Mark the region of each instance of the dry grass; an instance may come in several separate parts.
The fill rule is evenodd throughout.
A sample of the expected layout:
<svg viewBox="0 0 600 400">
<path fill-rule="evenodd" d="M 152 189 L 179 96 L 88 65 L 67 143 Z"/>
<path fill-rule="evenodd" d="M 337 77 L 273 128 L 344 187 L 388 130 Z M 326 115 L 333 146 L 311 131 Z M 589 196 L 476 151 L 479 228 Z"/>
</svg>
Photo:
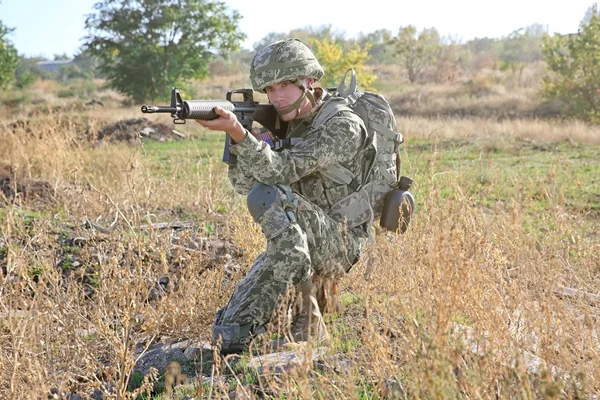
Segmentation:
<svg viewBox="0 0 600 400">
<path fill-rule="evenodd" d="M 542 144 L 564 141 L 583 144 L 600 144 L 600 127 L 579 121 L 570 121 L 535 119 L 493 120 L 482 118 L 459 118 L 445 117 L 431 118 L 398 116 L 397 121 L 398 127 L 409 143 L 411 139 L 458 139 L 479 138 L 484 139 L 492 143 L 513 142 L 517 139 L 521 139 Z"/>
<path fill-rule="evenodd" d="M 510 148 L 524 139 L 545 143 L 570 142 L 574 149 L 597 148 L 599 129 L 575 122 L 400 117 L 399 124 L 407 138 L 404 172 L 416 178 L 417 215 L 406 235 L 379 234 L 365 256 L 342 283 L 343 315 L 328 318 L 335 341 L 325 364 L 335 365 L 334 355 L 352 362 L 349 368 L 308 368 L 286 376 L 259 376 L 248 368 L 237 369 L 238 393 L 265 393 L 273 398 L 592 398 L 600 389 L 599 307 L 582 297 L 560 298 L 552 291 L 565 285 L 596 295 L 600 286 L 600 239 L 597 234 L 598 216 L 568 206 L 570 184 L 561 171 L 569 166 L 563 155 L 551 155 L 545 175 L 505 176 L 492 157 L 495 151 L 482 151 L 477 162 L 449 169 L 440 141 L 479 140 L 485 148 Z M 233 194 L 213 142 L 194 141 L 179 147 L 107 145 L 93 147 L 81 139 L 86 126 L 67 113 L 40 117 L 32 131 L 0 129 L 1 168 L 8 170 L 14 186 L 39 181 L 47 182 L 51 190 L 12 200 L 0 198 L 5 207 L 0 212 L 0 398 L 46 398 L 51 388 L 88 396 L 95 387 L 109 398 L 136 398 L 130 383 L 135 349 L 163 336 L 208 340 L 215 310 L 225 303 L 233 287 L 224 285 L 224 264 L 209 263 L 209 255 L 173 245 L 173 232 L 141 228 L 150 222 L 184 220 L 193 222 L 195 227 L 188 235 L 230 239 L 244 250 L 242 270 L 233 277 L 238 280 L 265 244 L 246 212 L 243 199 Z M 204 398 L 229 398 L 231 373 L 225 362 L 217 361 L 212 372 L 223 379 L 211 387 L 196 386 Z M 85 123 L 119 119 L 138 110 L 100 110 Z M 167 275 L 175 288 L 156 300 L 147 300 L 156 282 Z M 86 219 L 107 226 L 116 220 L 113 231 L 103 233 L 90 229 Z M 508 187 L 519 187 L 519 196 L 496 198 Z M 586 181 L 585 193 L 599 189 L 597 178 Z M 72 242 L 76 237 L 85 238 L 83 245 Z M 208 135 L 217 142 L 222 135 Z"/>
</svg>

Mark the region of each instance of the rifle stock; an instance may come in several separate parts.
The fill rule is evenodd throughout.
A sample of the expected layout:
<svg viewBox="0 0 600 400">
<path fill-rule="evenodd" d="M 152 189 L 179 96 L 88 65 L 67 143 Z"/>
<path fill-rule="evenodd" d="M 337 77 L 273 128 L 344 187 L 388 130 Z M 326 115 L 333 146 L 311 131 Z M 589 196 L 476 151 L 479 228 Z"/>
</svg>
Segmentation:
<svg viewBox="0 0 600 400">
<path fill-rule="evenodd" d="M 141 109 L 142 113 L 170 113 L 175 124 L 185 124 L 187 119 L 210 120 L 217 118 L 214 108 L 218 106 L 234 113 L 244 128 L 250 131 L 255 120 L 276 136 L 281 138 L 285 137 L 287 123 L 279 119 L 275 109 L 271 104 L 261 104 L 253 100 L 253 89 L 239 89 L 228 91 L 225 100 L 189 100 L 183 101 L 178 90 L 174 86 L 172 89 L 170 106 L 161 106 L 143 105 Z M 222 161 L 228 164 L 234 160 L 229 150 L 230 136 L 226 134 Z M 233 96 L 241 96 L 242 100 L 234 100 Z"/>
</svg>

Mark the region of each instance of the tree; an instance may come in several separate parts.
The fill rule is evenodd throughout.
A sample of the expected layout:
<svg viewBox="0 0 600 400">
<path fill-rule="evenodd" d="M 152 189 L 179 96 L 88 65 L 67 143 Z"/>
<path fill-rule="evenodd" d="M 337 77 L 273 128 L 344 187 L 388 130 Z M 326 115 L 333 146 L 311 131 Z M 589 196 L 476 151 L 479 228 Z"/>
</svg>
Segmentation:
<svg viewBox="0 0 600 400">
<path fill-rule="evenodd" d="M 414 83 L 422 75 L 423 69 L 431 63 L 439 49 L 440 45 L 440 36 L 435 28 L 425 29 L 417 34 L 417 28 L 411 25 L 405 27 L 401 27 L 399 31 L 398 37 L 391 40 L 395 47 L 396 56 L 400 58 L 407 71 L 409 82 Z"/>
<path fill-rule="evenodd" d="M 64 53 L 60 54 L 54 54 L 54 59 L 55 61 L 64 60 L 69 60 L 73 58 L 66 54 L 68 53 Z"/>
<path fill-rule="evenodd" d="M 18 56 L 15 48 L 8 39 L 7 37 L 15 28 L 7 28 L 0 20 L 0 88 L 6 88 L 15 78 L 15 72 L 18 66 Z"/>
<path fill-rule="evenodd" d="M 547 27 L 539 24 L 533 24 L 526 28 L 522 28 L 514 31 L 505 38 L 501 39 L 502 47 L 500 51 L 500 59 L 506 64 L 523 64 L 538 61 L 542 58 L 541 51 L 541 47 L 543 39 L 547 34 Z"/>
<path fill-rule="evenodd" d="M 384 64 L 392 64 L 397 61 L 394 56 L 393 46 L 390 43 L 393 36 L 392 31 L 386 29 L 378 30 L 371 33 L 365 34 L 361 32 L 358 36 L 357 43 L 364 48 L 368 43 L 369 47 L 369 58 L 371 63 Z"/>
<path fill-rule="evenodd" d="M 598 10 L 598 3 L 594 3 L 592 6 L 588 7 L 588 8 L 581 22 L 581 25 L 588 25 L 593 15 L 598 15 L 599 11 Z"/>
<path fill-rule="evenodd" d="M 239 49 L 239 45 L 246 36 L 238 30 L 238 23 L 241 17 L 237 11 L 229 11 L 224 3 L 216 0 L 103 0 L 93 5 L 96 12 L 89 15 L 86 20 L 87 35 L 85 46 L 90 55 L 96 57 L 99 69 L 106 77 L 111 87 L 130 96 L 137 102 L 153 100 L 167 96 L 172 86 L 185 87 L 185 83 L 193 79 L 201 79 L 208 76 L 210 62 L 216 55 Z"/>
<path fill-rule="evenodd" d="M 325 75 L 321 83 L 325 87 L 337 86 L 339 82 L 349 68 L 353 68 L 355 70 L 360 87 L 365 90 L 369 90 L 376 77 L 367 70 L 365 64 L 369 57 L 369 44 L 362 47 L 356 44 L 345 50 L 341 43 L 325 38 L 321 40 L 316 39 L 310 40 L 310 45 L 313 49 L 315 55 L 325 72 Z M 346 83 L 350 83 L 347 79 Z"/>
<path fill-rule="evenodd" d="M 600 124 L 600 17 L 596 7 L 587 24 L 582 23 L 577 34 L 547 36 L 544 41 L 543 54 L 550 73 L 543 78 L 543 95 L 548 99 L 557 99 L 563 101 L 566 105 L 566 114 Z"/>
</svg>

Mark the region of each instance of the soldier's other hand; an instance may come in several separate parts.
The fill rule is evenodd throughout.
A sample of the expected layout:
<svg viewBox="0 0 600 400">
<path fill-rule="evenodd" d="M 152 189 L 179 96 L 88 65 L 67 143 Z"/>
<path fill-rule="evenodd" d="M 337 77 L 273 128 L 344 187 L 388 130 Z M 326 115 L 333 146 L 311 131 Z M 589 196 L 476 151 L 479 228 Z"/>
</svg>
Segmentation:
<svg viewBox="0 0 600 400">
<path fill-rule="evenodd" d="M 211 120 L 195 120 L 201 125 L 208 129 L 227 132 L 235 142 L 241 142 L 246 136 L 246 131 L 238 120 L 236 115 L 232 112 L 217 106 L 213 108 L 218 117 L 218 118 Z"/>
</svg>

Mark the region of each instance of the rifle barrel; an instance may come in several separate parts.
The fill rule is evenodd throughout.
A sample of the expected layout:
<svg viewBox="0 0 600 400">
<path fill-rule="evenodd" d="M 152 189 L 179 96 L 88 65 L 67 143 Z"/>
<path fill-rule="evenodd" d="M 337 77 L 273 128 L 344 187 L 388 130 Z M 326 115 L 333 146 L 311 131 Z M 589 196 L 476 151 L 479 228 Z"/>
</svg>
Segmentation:
<svg viewBox="0 0 600 400">
<path fill-rule="evenodd" d="M 143 105 L 141 108 L 142 113 L 175 113 L 178 111 L 177 107 L 165 106 L 161 106 Z"/>
</svg>

